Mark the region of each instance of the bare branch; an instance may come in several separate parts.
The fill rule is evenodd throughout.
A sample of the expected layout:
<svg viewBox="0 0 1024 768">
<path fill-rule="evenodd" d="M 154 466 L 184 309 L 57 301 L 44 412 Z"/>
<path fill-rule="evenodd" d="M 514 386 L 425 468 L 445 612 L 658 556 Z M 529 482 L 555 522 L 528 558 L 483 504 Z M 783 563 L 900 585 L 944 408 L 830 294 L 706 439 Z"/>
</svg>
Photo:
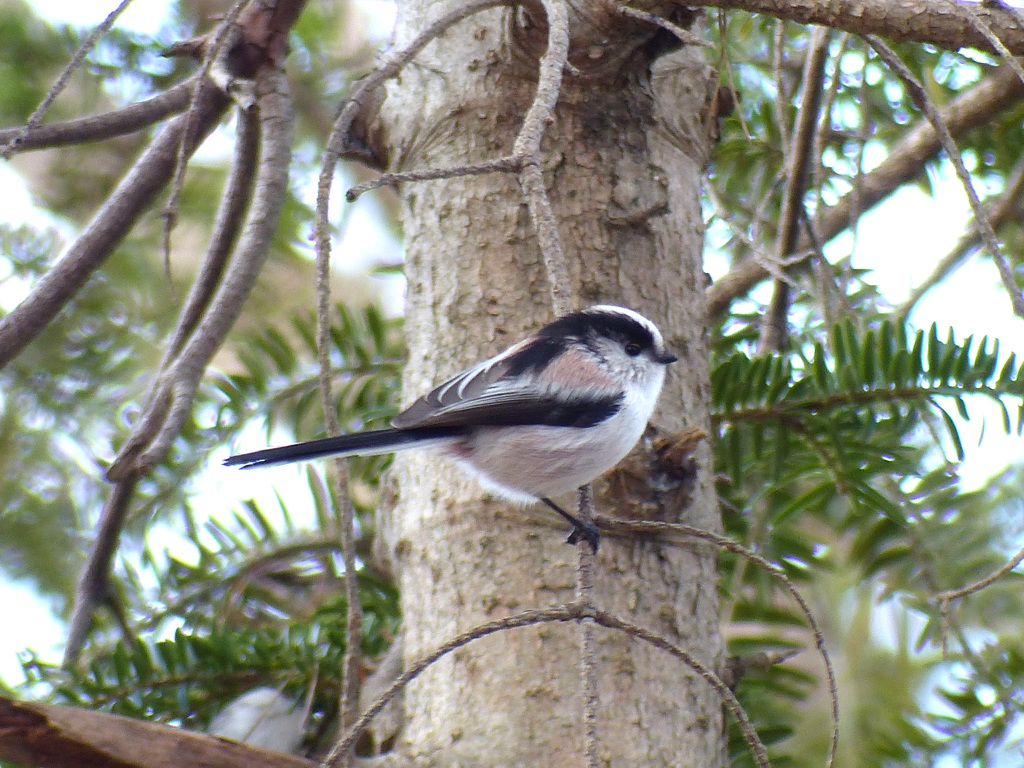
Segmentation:
<svg viewBox="0 0 1024 768">
<path fill-rule="evenodd" d="M 359 671 L 361 661 L 360 646 L 363 618 L 356 573 L 355 531 L 354 526 L 355 516 L 349 493 L 349 477 L 347 460 L 335 458 L 329 461 L 328 475 L 334 494 L 340 529 L 337 533 L 340 539 L 345 572 L 346 608 L 346 641 L 342 669 L 342 686 L 339 711 L 340 728 L 344 729 L 351 725 L 358 713 L 360 680 Z M 331 344 L 331 317 L 330 254 L 328 248 L 317 251 L 316 268 L 318 381 L 327 436 L 337 436 L 341 432 L 336 413 L 332 387 Z M 340 763 L 346 768 L 352 765 L 355 755 L 353 750 L 348 750 L 340 755 Z"/>
<path fill-rule="evenodd" d="M 314 222 L 314 236 L 318 259 L 329 260 L 331 247 L 328 209 L 331 189 L 337 164 L 345 147 L 346 139 L 356 118 L 372 93 L 387 80 L 394 76 L 428 44 L 451 26 L 468 17 L 484 10 L 509 4 L 509 0 L 475 0 L 464 5 L 434 21 L 408 45 L 399 51 L 389 53 L 380 67 L 361 79 L 336 119 L 328 139 L 319 177 L 316 210 Z"/>
<path fill-rule="evenodd" d="M 785 45 L 785 22 L 777 19 L 774 25 L 774 31 L 772 51 L 772 71 L 776 92 L 772 103 L 780 137 L 780 144 L 784 154 L 789 151 L 790 138 L 787 111 L 790 101 L 791 95 L 788 91 L 782 69 Z"/>
<path fill-rule="evenodd" d="M 72 74 L 79 69 L 86 57 L 101 37 L 111 29 L 119 16 L 133 0 L 123 0 L 116 8 L 94 29 L 86 40 L 82 43 L 51 87 L 43 100 L 16 135 L 5 145 L 0 148 L 0 158 L 8 160 L 20 144 L 41 122 L 47 111 L 57 97 L 64 89 Z"/>
<path fill-rule="evenodd" d="M 598 750 L 597 710 L 599 701 L 597 683 L 597 669 L 593 625 L 591 621 L 583 620 L 578 623 L 580 638 L 580 664 L 583 704 L 582 722 L 584 750 L 587 768 L 598 768 L 600 761 Z M 577 566 L 575 596 L 580 605 L 593 606 L 595 552 L 584 542 L 580 542 L 577 548 L 578 561 Z M 590 524 L 594 517 L 593 487 L 589 484 L 578 489 L 578 517 L 583 524 Z"/>
<path fill-rule="evenodd" d="M 622 631 L 669 653 L 691 668 L 721 696 L 726 707 L 736 719 L 742 733 L 757 763 L 760 768 L 770 768 L 767 752 L 752 726 L 744 709 L 732 692 L 711 669 L 705 666 L 683 649 L 669 642 L 662 636 L 612 615 L 600 609 L 595 612 L 595 621 L 605 627 Z"/>
<path fill-rule="evenodd" d="M 173 114 L 180 112 L 188 106 L 197 75 L 147 100 L 101 114 L 60 122 L 38 125 L 20 139 L 10 151 L 11 155 L 31 150 L 57 147 L 109 139 L 139 131 Z M 25 126 L 0 130 L 0 142 L 11 143 L 25 131 Z"/>
<path fill-rule="evenodd" d="M 795 250 L 800 229 L 799 222 L 804 210 L 804 197 L 808 183 L 815 132 L 821 104 L 830 34 L 825 28 L 815 27 L 810 35 L 803 73 L 803 89 L 790 145 L 786 154 L 787 176 L 782 202 L 779 227 L 777 231 L 775 252 L 780 263 Z M 790 300 L 790 289 L 787 281 L 776 280 L 772 298 L 764 317 L 758 346 L 759 352 L 780 351 L 785 348 L 788 334 L 788 315 Z"/>
<path fill-rule="evenodd" d="M 560 93 L 562 74 L 568 60 L 569 36 L 567 9 L 563 0 L 543 0 L 548 22 L 548 39 L 547 48 L 540 62 L 537 91 L 514 143 L 512 154 L 523 158 L 523 166 L 520 172 L 520 183 L 538 235 L 538 241 L 547 273 L 552 305 L 557 316 L 569 313 L 572 309 L 571 290 L 564 252 L 544 181 L 540 148 L 547 121 L 551 116 Z"/>
<path fill-rule="evenodd" d="M 560 95 L 563 72 L 568 63 L 570 38 L 567 6 L 563 0 L 543 0 L 548 26 L 547 48 L 540 61 L 537 90 L 513 145 L 513 156 L 522 158 L 519 181 L 537 232 L 538 242 L 547 274 L 552 307 L 556 316 L 566 315 L 573 309 L 572 292 L 565 255 L 543 176 L 541 145 L 545 130 Z M 584 753 L 588 768 L 597 768 L 600 764 L 597 735 L 597 678 L 593 631 L 589 622 L 581 621 L 580 626 L 580 663 L 583 700 L 582 716 Z M 580 605 L 593 606 L 593 574 L 596 552 L 596 542 L 593 549 L 585 541 L 579 541 L 575 593 Z M 579 520 L 586 525 L 594 518 L 593 489 L 589 484 L 580 488 L 578 494 Z"/>
<path fill-rule="evenodd" d="M 904 134 L 903 138 L 890 149 L 887 159 L 872 171 L 864 175 L 858 201 L 862 210 L 868 210 L 898 188 L 918 175 L 926 162 L 933 158 L 941 147 L 936 131 L 927 120 L 921 120 Z M 1024 86 L 1010 67 L 1000 67 L 990 76 L 954 100 L 941 114 L 952 135 L 957 136 L 989 121 L 995 115 L 1017 102 L 1024 92 Z M 764 267 L 751 258 L 738 264 L 707 289 L 709 313 L 713 317 L 723 314 L 733 299 L 743 295 L 769 275 Z M 817 219 L 817 229 L 822 242 L 827 242 L 848 228 L 852 199 L 848 193 L 834 206 L 819 212 Z M 806 250 L 810 243 L 802 237 L 796 249 L 800 252 Z"/>
<path fill-rule="evenodd" d="M 146 473 L 161 460 L 191 411 L 194 393 L 209 362 L 237 317 L 257 278 L 268 253 L 280 212 L 287 193 L 294 124 L 294 117 L 284 73 L 268 68 L 261 70 L 256 82 L 261 133 L 261 149 L 259 169 L 254 185 L 255 194 L 243 232 L 230 265 L 205 314 L 172 366 L 162 375 L 149 408 L 107 472 L 108 478 L 115 481 L 132 472 Z M 169 401 L 166 418 L 148 419 L 150 412 Z M 154 422 L 159 424 L 159 431 L 154 435 L 150 427 Z"/>
<path fill-rule="evenodd" d="M 180 728 L 82 708 L 35 702 L 25 702 L 0 696 L 0 760 L 23 765 L 45 766 L 51 768 L 173 768 L 181 766 L 216 766 L 220 768 L 315 768 L 312 761 Z"/>
<path fill-rule="evenodd" d="M 963 235 L 951 251 L 939 261 L 930 275 L 923 280 L 916 286 L 907 299 L 893 314 L 906 317 L 926 293 L 958 266 L 967 256 L 981 244 L 981 239 L 972 223 L 967 232 Z M 1013 170 L 1002 193 L 994 203 L 987 206 L 989 220 L 994 228 L 999 228 L 1004 222 L 1020 214 L 1019 200 L 1024 190 L 1024 159 L 1022 159 Z"/>
<path fill-rule="evenodd" d="M 1004 256 L 986 211 L 976 193 L 969 173 L 964 165 L 961 154 L 941 114 L 932 102 L 924 88 L 895 52 L 880 39 L 868 34 L 866 40 L 904 84 L 916 105 L 925 112 L 957 173 L 966 194 L 975 218 L 975 225 L 995 264 L 1016 315 L 1024 319 L 1024 297 L 1016 283 L 1012 268 Z"/>
<path fill-rule="evenodd" d="M 163 232 L 163 251 L 165 272 L 170 279 L 171 234 L 176 224 L 179 195 L 183 187 L 188 157 L 183 144 L 179 144 L 170 191 L 162 213 L 164 221 Z M 240 38 L 240 30 L 236 25 L 236 19 L 241 12 L 252 0 L 237 0 L 212 35 L 212 42 L 208 47 L 201 74 L 218 83 L 225 93 L 229 93 L 228 83 L 221 83 L 213 75 L 213 67 L 230 37 Z M 193 92 L 186 116 L 190 121 L 194 119 L 199 92 L 198 84 Z"/>
<path fill-rule="evenodd" d="M 974 594 L 986 588 L 1012 571 L 1024 561 L 1024 548 L 1020 548 L 1016 554 L 1000 567 L 985 577 L 971 584 L 957 589 L 944 591 L 937 594 L 936 599 L 939 603 L 941 612 L 945 617 L 949 612 L 949 603 L 953 600 Z"/>
<path fill-rule="evenodd" d="M 188 121 L 184 115 L 170 122 L 143 153 L 78 238 L 56 264 L 42 278 L 28 297 L 0 321 L 0 369 L 12 359 L 40 333 L 82 286 L 94 270 L 98 268 L 130 230 L 134 223 L 149 206 L 169 179 L 173 171 L 176 149 Z M 228 102 L 216 87 L 207 82 L 203 88 L 199 118 L 188 136 L 188 144 L 191 152 L 214 127 L 226 108 Z"/>
<path fill-rule="evenodd" d="M 138 478 L 133 476 L 114 486 L 107 497 L 101 512 L 96 538 L 91 548 L 87 562 L 76 584 L 74 604 L 69 624 L 69 635 L 65 648 L 63 664 L 66 669 L 75 664 L 85 643 L 96 609 L 109 600 L 109 577 L 119 541 L 119 537 L 124 525 Z"/>
<path fill-rule="evenodd" d="M 618 12 L 628 17 L 649 23 L 667 31 L 677 37 L 679 41 L 685 45 L 714 48 L 714 44 L 687 30 L 682 28 L 662 17 L 612 0 L 608 0 L 610 6 Z"/>
<path fill-rule="evenodd" d="M 954 0 L 947 0 L 950 6 L 967 18 L 975 29 L 982 34 L 989 43 L 994 51 L 998 53 L 1005 63 L 1012 68 L 1020 79 L 1024 82 L 1024 68 L 1016 57 L 1012 54 L 992 28 L 989 19 L 979 12 L 979 8 L 985 6 L 970 2 L 958 2 Z M 1002 8 L 1002 2 L 994 4 Z M 1019 24 L 1019 17 L 1016 17 Z"/>
<path fill-rule="evenodd" d="M 387 79 L 394 76 L 426 45 L 450 26 L 479 11 L 504 4 L 505 0 L 485 0 L 466 5 L 432 23 L 403 50 L 389 57 L 383 65 L 361 81 L 339 114 L 328 140 L 319 178 L 314 230 L 317 256 L 317 291 L 318 355 L 320 363 L 320 388 L 328 434 L 338 434 L 340 430 L 335 418 L 330 376 L 329 342 L 330 338 L 330 270 L 331 236 L 328 212 L 330 194 L 336 167 L 352 124 L 368 96 Z M 339 461 L 333 463 L 332 479 L 341 513 L 341 536 L 346 572 L 348 642 L 344 662 L 344 688 L 341 700 L 341 727 L 348 727 L 358 707 L 359 637 L 361 633 L 362 617 L 356 581 L 356 558 L 354 548 L 354 512 L 348 498 L 345 465 Z M 327 760 L 350 766 L 353 757 L 352 746 L 335 743 Z M 357 189 L 348 191 L 347 200 L 354 201 L 363 190 Z M 393 178 L 377 181 L 376 187 L 402 180 Z M 426 178 L 448 178 L 447 171 L 433 176 L 428 170 Z"/>
<path fill-rule="evenodd" d="M 778 280 L 786 281 L 795 288 L 798 282 L 783 270 L 790 264 L 798 264 L 799 260 L 786 260 L 780 263 L 776 262 L 774 255 L 768 253 L 756 242 L 749 237 L 737 224 L 730 215 L 727 207 L 723 202 L 713 184 L 707 183 L 704 190 L 715 209 L 715 216 L 725 224 L 735 238 L 744 244 L 758 264 L 764 269 L 766 274 Z"/>
<path fill-rule="evenodd" d="M 900 2 L 889 0 L 830 0 L 826 2 L 793 2 L 789 0 L 687 0 L 686 5 L 693 7 L 715 7 L 742 10 L 807 24 L 814 24 L 860 34 L 878 34 L 896 42 L 928 43 L 954 51 L 964 47 L 992 50 L 987 38 L 963 15 L 950 7 L 950 0 L 907 0 Z M 1024 28 L 1016 17 L 999 3 L 975 3 L 979 16 L 991 31 L 1001 39 L 1009 51 L 1016 55 L 1024 54 Z"/>
<path fill-rule="evenodd" d="M 827 764 L 828 768 L 834 765 L 839 740 L 839 704 L 838 689 L 833 665 L 825 643 L 825 637 L 807 603 L 782 568 L 729 538 L 685 524 L 663 522 L 626 520 L 599 514 L 594 519 L 601 530 L 619 534 L 648 536 L 665 543 L 675 543 L 691 539 L 706 542 L 716 547 L 738 555 L 761 568 L 777 580 L 796 602 L 808 623 L 814 637 L 816 646 L 826 671 L 831 703 L 832 735 Z"/>
<path fill-rule="evenodd" d="M 372 179 L 350 188 L 346 193 L 347 202 L 354 202 L 365 192 L 378 188 L 405 182 L 447 179 L 470 175 L 480 175 L 495 172 L 521 171 L 523 161 L 521 157 L 510 155 L 474 164 L 464 165 L 448 168 L 439 168 L 393 173 L 383 173 Z"/>
<path fill-rule="evenodd" d="M 726 706 L 736 719 L 745 738 L 761 768 L 768 768 L 769 764 L 765 749 L 735 695 L 712 670 L 681 648 L 659 635 L 630 623 L 604 611 L 574 602 L 562 606 L 539 610 L 529 610 L 479 625 L 456 636 L 414 662 L 360 717 L 356 722 L 332 748 L 321 764 L 321 768 L 336 768 L 339 755 L 352 748 L 373 717 L 408 684 L 439 659 L 476 640 L 494 633 L 544 623 L 591 620 L 610 629 L 621 631 L 661 649 L 683 662 L 720 694 Z"/>
<path fill-rule="evenodd" d="M 160 368 L 164 372 L 180 351 L 208 306 L 223 274 L 243 223 L 254 185 L 259 153 L 259 124 L 255 111 L 238 109 L 237 116 L 235 151 L 209 242 L 185 303 L 180 312 L 174 334 L 167 345 Z"/>
</svg>

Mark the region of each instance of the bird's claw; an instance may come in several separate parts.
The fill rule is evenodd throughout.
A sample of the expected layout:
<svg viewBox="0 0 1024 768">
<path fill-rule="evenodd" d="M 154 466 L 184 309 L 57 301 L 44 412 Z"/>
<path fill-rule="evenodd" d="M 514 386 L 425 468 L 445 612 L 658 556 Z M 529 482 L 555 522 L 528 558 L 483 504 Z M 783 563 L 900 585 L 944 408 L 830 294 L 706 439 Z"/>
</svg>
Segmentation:
<svg viewBox="0 0 1024 768">
<path fill-rule="evenodd" d="M 571 545 L 574 545 L 584 541 L 590 545 L 592 552 L 596 554 L 599 548 L 600 538 L 600 532 L 597 526 L 591 522 L 585 522 L 577 520 L 574 524 L 567 538 L 566 542 Z"/>
</svg>

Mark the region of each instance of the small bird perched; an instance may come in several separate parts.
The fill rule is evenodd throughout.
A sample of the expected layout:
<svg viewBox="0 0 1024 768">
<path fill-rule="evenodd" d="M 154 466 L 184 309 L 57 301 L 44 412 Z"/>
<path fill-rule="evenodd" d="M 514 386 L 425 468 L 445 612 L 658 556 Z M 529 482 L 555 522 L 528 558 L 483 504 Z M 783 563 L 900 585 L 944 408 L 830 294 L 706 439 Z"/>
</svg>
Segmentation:
<svg viewBox="0 0 1024 768">
<path fill-rule="evenodd" d="M 662 388 L 666 366 L 678 359 L 665 348 L 661 333 L 651 321 L 630 309 L 600 304 L 560 318 L 497 355 L 449 379 L 396 416 L 391 428 L 326 438 L 232 456 L 223 463 L 247 469 L 331 456 L 370 455 L 428 446 L 455 460 L 495 493 L 521 505 L 542 501 L 571 523 L 570 545 L 585 539 L 596 552 L 600 538 L 596 526 L 580 521 L 549 499 L 587 484 L 617 464 L 634 446 L 642 434 Z"/>
</svg>

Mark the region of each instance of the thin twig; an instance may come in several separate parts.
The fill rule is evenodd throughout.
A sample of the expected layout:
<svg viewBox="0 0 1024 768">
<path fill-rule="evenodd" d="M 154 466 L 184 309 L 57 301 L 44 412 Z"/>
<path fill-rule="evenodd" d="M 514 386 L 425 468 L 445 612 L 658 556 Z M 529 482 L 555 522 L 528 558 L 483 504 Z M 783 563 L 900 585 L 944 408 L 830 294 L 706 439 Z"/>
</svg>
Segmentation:
<svg viewBox="0 0 1024 768">
<path fill-rule="evenodd" d="M 170 277 L 171 234 L 176 223 L 178 202 L 183 185 L 189 155 L 185 153 L 183 145 L 179 145 L 170 191 L 162 213 L 164 221 L 163 230 L 163 252 L 165 273 Z M 236 0 L 212 35 L 212 42 L 208 49 L 201 72 L 203 78 L 209 78 L 214 63 L 231 32 L 236 31 L 235 22 L 239 14 L 253 0 Z M 199 96 L 199 86 L 197 82 L 187 114 L 188 121 L 194 120 L 195 105 Z"/>
<path fill-rule="evenodd" d="M 786 266 L 800 262 L 787 259 L 780 263 L 776 261 L 775 256 L 764 251 L 761 246 L 742 230 L 728 213 L 728 208 L 723 202 L 714 184 L 707 183 L 704 190 L 715 209 L 715 216 L 726 225 L 730 231 L 750 252 L 752 257 L 763 267 L 767 274 L 780 281 L 785 281 L 793 287 L 798 285 L 797 281 L 784 271 Z"/>
<path fill-rule="evenodd" d="M 982 242 L 978 233 L 972 222 L 967 231 L 948 254 L 941 259 L 931 273 L 917 285 L 903 304 L 895 311 L 894 315 L 906 317 L 926 293 L 958 266 Z M 992 227 L 998 229 L 1005 221 L 1020 214 L 1019 198 L 1024 191 L 1024 159 L 1022 159 L 1013 170 L 1006 182 L 1003 192 L 993 204 L 987 206 Z"/>
<path fill-rule="evenodd" d="M 54 266 L 50 268 L 28 296 L 9 314 L 0 319 L 0 369 L 10 361 L 42 331 L 73 297 L 90 276 L 114 250 L 167 182 L 173 171 L 177 146 L 183 135 L 188 136 L 187 146 L 191 152 L 217 123 L 229 103 L 215 86 L 208 82 L 202 90 L 199 115 L 186 135 L 188 119 L 183 115 L 169 122 L 142 154 L 77 239 Z"/>
<path fill-rule="evenodd" d="M 774 26 L 772 57 L 772 69 L 776 95 L 772 101 L 780 137 L 780 145 L 783 151 L 783 166 L 789 166 L 787 155 L 790 149 L 790 136 L 787 110 L 790 102 L 790 94 L 787 89 L 782 70 L 785 46 L 785 33 L 786 21 L 776 18 Z"/>
<path fill-rule="evenodd" d="M 413 663 L 365 710 L 357 721 L 332 748 L 321 763 L 321 768 L 335 768 L 339 756 L 352 748 L 374 716 L 405 687 L 439 659 L 474 641 L 495 633 L 545 623 L 591 620 L 610 629 L 621 631 L 665 651 L 681 661 L 712 687 L 722 698 L 725 705 L 734 716 L 760 768 L 769 768 L 766 750 L 735 695 L 713 671 L 683 649 L 659 635 L 599 609 L 573 602 L 562 606 L 539 610 L 529 610 L 479 625 L 462 633 L 434 649 Z"/>
<path fill-rule="evenodd" d="M 714 44 L 689 31 L 684 29 L 662 17 L 615 1 L 609 0 L 608 5 L 621 14 L 659 27 L 673 34 L 682 44 L 709 48 L 715 48 Z"/>
<path fill-rule="evenodd" d="M 47 111 L 57 97 L 65 88 L 72 74 L 79 69 L 86 57 L 103 35 L 111 29 L 119 16 L 133 0 L 123 0 L 120 4 L 97 26 L 75 52 L 71 59 L 49 89 L 45 97 L 16 135 L 0 149 L 0 158 L 8 160 L 20 144 L 41 122 Z"/>
<path fill-rule="evenodd" d="M 950 601 L 974 594 L 986 588 L 1013 570 L 1024 561 L 1024 548 L 1020 548 L 1016 554 L 999 568 L 980 580 L 963 587 L 938 593 L 935 597 L 939 603 L 942 613 L 948 613 L 948 605 Z"/>
<path fill-rule="evenodd" d="M 342 555 L 345 571 L 346 613 L 346 640 L 344 657 L 342 663 L 342 681 L 339 711 L 339 720 L 342 730 L 350 725 L 358 714 L 363 616 L 359 595 L 355 546 L 355 515 L 349 492 L 349 477 L 347 460 L 335 458 L 329 462 L 328 477 L 334 493 Z M 341 432 L 337 417 L 332 386 L 331 343 L 331 273 L 329 249 L 318 249 L 316 262 L 317 330 L 317 350 L 320 396 L 327 436 L 338 436 Z M 348 750 L 340 755 L 340 765 L 349 768 L 355 758 L 354 750 Z"/>
<path fill-rule="evenodd" d="M 578 624 L 580 639 L 580 665 L 583 700 L 583 714 L 582 719 L 584 751 L 587 768 L 597 768 L 600 764 L 598 748 L 597 710 L 599 703 L 597 683 L 597 670 L 593 622 L 582 619 Z M 575 595 L 577 603 L 583 606 L 594 607 L 594 581 L 595 553 L 587 542 L 580 542 L 577 548 L 578 557 Z M 586 525 L 591 524 L 594 518 L 593 488 L 589 484 L 578 489 L 578 518 Z"/>
<path fill-rule="evenodd" d="M 105 140 L 137 132 L 187 108 L 198 76 L 194 76 L 147 100 L 103 113 L 70 120 L 37 125 L 26 135 L 24 126 L 5 129 L 0 129 L 0 143 L 12 143 L 15 138 L 21 136 L 16 145 L 9 150 L 10 155 L 31 150 L 37 150 Z"/>
<path fill-rule="evenodd" d="M 824 184 L 825 167 L 823 161 L 826 145 L 826 139 L 830 133 L 832 126 L 832 112 L 842 79 L 841 72 L 839 65 L 846 53 L 850 37 L 849 33 L 842 33 L 839 38 L 837 55 L 832 59 L 835 63 L 833 73 L 821 107 L 818 128 L 816 132 L 814 151 L 815 162 L 813 177 L 817 214 L 821 211 L 824 206 L 822 195 Z"/>
<path fill-rule="evenodd" d="M 837 320 L 832 301 L 841 304 L 847 299 L 839 286 L 829 261 L 825 258 L 817 230 L 817 217 L 825 207 L 823 196 L 826 173 L 823 157 L 832 125 L 832 112 L 842 79 L 839 64 L 846 54 L 851 35 L 844 32 L 839 35 L 836 54 L 832 57 L 833 70 L 829 85 L 825 91 L 815 130 L 813 155 L 814 161 L 812 176 L 815 218 L 811 218 L 804 204 L 802 217 L 805 230 L 817 257 L 815 266 L 816 278 L 812 283 L 816 288 L 821 315 L 826 327 L 831 327 Z"/>
<path fill-rule="evenodd" d="M 405 182 L 447 179 L 471 175 L 479 175 L 503 171 L 519 171 L 522 166 L 522 158 L 512 155 L 491 160 L 448 168 L 440 168 L 391 173 L 382 173 L 375 178 L 359 184 L 346 191 L 346 200 L 350 203 L 354 202 L 365 192 L 378 188 Z"/>
<path fill-rule="evenodd" d="M 728 53 L 728 41 L 726 11 L 722 8 L 716 8 L 716 18 L 719 34 L 720 53 L 717 68 L 719 74 L 724 67 L 732 94 L 740 94 L 732 66 L 731 58 Z M 735 112 L 745 137 L 748 142 L 753 140 L 753 135 L 745 119 L 741 106 L 737 103 Z"/>
<path fill-rule="evenodd" d="M 724 701 L 725 706 L 735 718 L 759 768 L 771 768 L 766 749 L 754 729 L 745 710 L 733 693 L 713 670 L 706 666 L 682 648 L 670 642 L 660 635 L 601 610 L 597 608 L 594 618 L 595 622 L 610 629 L 617 629 L 646 642 L 671 654 L 688 666 L 715 690 Z M 829 767 L 833 763 L 830 756 Z"/>
<path fill-rule="evenodd" d="M 409 45 L 398 51 L 387 54 L 383 63 L 375 70 L 360 80 L 335 121 L 327 141 L 318 182 L 316 210 L 314 221 L 314 236 L 318 258 L 329 258 L 331 246 L 330 239 L 329 206 L 330 194 L 338 161 L 345 146 L 345 139 L 369 95 L 387 80 L 393 77 L 429 43 L 451 26 L 468 17 L 484 10 L 509 4 L 511 0 L 476 0 L 460 7 L 431 23 Z"/>
<path fill-rule="evenodd" d="M 626 520 L 599 514 L 594 517 L 600 529 L 612 532 L 629 532 L 635 535 L 645 535 L 667 542 L 680 539 L 695 539 L 740 556 L 760 567 L 779 582 L 795 601 L 803 614 L 814 637 L 816 646 L 825 668 L 831 702 L 832 734 L 827 767 L 832 768 L 837 753 L 839 734 L 839 704 L 838 689 L 833 665 L 826 647 L 824 634 L 805 600 L 782 568 L 731 539 L 696 527 L 678 523 Z"/>
<path fill-rule="evenodd" d="M 452 25 L 479 11 L 506 4 L 508 0 L 481 0 L 459 8 L 432 23 L 405 48 L 389 55 L 380 67 L 362 79 L 338 115 L 328 139 L 319 175 L 314 230 L 317 259 L 317 291 L 318 355 L 320 363 L 320 388 L 328 434 L 339 434 L 331 391 L 329 346 L 330 338 L 330 277 L 331 231 L 329 219 L 329 201 L 335 170 L 352 123 L 365 103 L 364 99 L 386 80 L 393 77 L 429 43 Z M 347 636 L 340 715 L 342 727 L 348 727 L 358 708 L 359 638 L 361 634 L 362 616 L 359 600 L 354 545 L 354 513 L 348 497 L 345 465 L 340 461 L 335 464 L 332 478 L 341 516 L 341 537 L 346 573 L 347 617 Z M 351 746 L 337 742 L 324 764 L 338 761 L 347 767 L 354 756 Z M 350 190 L 347 196 L 353 202 L 363 190 Z M 378 179 L 379 185 L 390 183 Z"/>
<path fill-rule="evenodd" d="M 560 94 L 562 74 L 568 60 L 569 46 L 568 14 L 564 0 L 544 0 L 543 4 L 547 16 L 548 28 L 547 47 L 539 65 L 538 82 L 535 96 L 513 145 L 513 155 L 523 157 L 523 166 L 520 172 L 520 184 L 534 223 L 543 260 L 547 274 L 552 306 L 557 317 L 572 311 L 571 288 L 565 256 L 553 211 L 546 191 L 540 149 L 544 133 Z"/>
<path fill-rule="evenodd" d="M 964 165 L 962 156 L 942 116 L 921 84 L 899 57 L 884 41 L 873 35 L 866 35 L 865 39 L 886 63 L 890 70 L 903 82 L 915 104 L 926 114 L 956 171 L 966 194 L 975 218 L 975 225 L 995 265 L 1006 290 L 1015 314 L 1024 319 L 1024 297 L 1016 283 L 1012 268 L 1003 253 L 984 207 L 977 195 L 969 173 Z"/>
<path fill-rule="evenodd" d="M 543 175 L 541 145 L 547 125 L 551 119 L 561 91 L 562 74 L 568 61 L 570 37 L 567 6 L 563 0 L 543 0 L 548 24 L 547 48 L 540 61 L 536 93 L 513 145 L 513 155 L 522 159 L 519 181 L 537 233 L 538 242 L 546 271 L 552 306 L 556 317 L 572 311 L 572 295 L 566 259 Z M 583 693 L 582 734 L 587 768 L 599 768 L 596 713 L 598 700 L 593 628 L 588 621 L 580 624 L 580 664 Z M 581 605 L 593 606 L 593 572 L 596 553 L 582 540 L 578 546 L 578 561 L 576 577 L 576 596 Z M 578 509 L 581 521 L 588 525 L 593 518 L 593 495 L 591 485 L 578 489 Z"/>
</svg>

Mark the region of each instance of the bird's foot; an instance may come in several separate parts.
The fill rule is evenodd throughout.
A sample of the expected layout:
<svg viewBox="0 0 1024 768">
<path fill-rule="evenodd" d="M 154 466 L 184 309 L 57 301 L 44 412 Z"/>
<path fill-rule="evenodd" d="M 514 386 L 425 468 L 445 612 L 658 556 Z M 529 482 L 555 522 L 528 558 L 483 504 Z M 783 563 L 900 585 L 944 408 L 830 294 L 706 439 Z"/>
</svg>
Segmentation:
<svg viewBox="0 0 1024 768">
<path fill-rule="evenodd" d="M 572 528 L 567 539 L 567 544 L 574 545 L 585 540 L 591 547 L 594 554 L 599 550 L 600 534 L 598 527 L 592 522 L 585 522 L 567 512 L 548 498 L 544 498 L 540 500 L 571 524 Z"/>
<path fill-rule="evenodd" d="M 600 532 L 596 524 L 589 522 L 584 522 L 577 519 L 574 523 L 566 541 L 569 545 L 574 545 L 584 541 L 589 544 L 593 552 L 596 554 L 598 550 L 600 541 Z"/>
</svg>

